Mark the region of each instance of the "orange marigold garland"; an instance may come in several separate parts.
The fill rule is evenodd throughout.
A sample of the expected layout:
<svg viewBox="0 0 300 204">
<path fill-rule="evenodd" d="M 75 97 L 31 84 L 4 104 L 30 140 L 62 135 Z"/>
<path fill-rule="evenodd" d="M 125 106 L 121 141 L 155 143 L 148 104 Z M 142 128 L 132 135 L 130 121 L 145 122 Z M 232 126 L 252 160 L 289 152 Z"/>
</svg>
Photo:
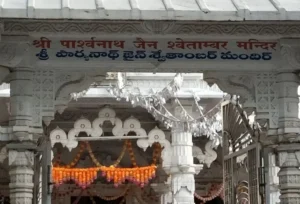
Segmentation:
<svg viewBox="0 0 300 204">
<path fill-rule="evenodd" d="M 68 168 L 54 167 L 52 170 L 52 178 L 54 183 L 58 185 L 60 185 L 64 182 L 72 180 L 79 186 L 84 189 L 88 186 L 96 179 L 97 179 L 97 175 L 99 170 L 98 166 L 97 168 Z"/>
<path fill-rule="evenodd" d="M 52 167 L 52 175 L 53 181 L 56 185 L 60 185 L 64 182 L 72 180 L 79 186 L 84 189 L 97 179 L 98 171 L 101 171 L 102 176 L 106 177 L 108 182 L 112 181 L 115 187 L 117 187 L 121 184 L 126 181 L 126 180 L 142 187 L 149 183 L 149 180 L 155 177 L 156 167 L 157 161 L 159 158 L 161 151 L 161 147 L 159 143 L 154 143 L 153 157 L 153 161 L 152 165 L 144 167 L 138 167 L 136 162 L 132 148 L 132 145 L 130 141 L 126 141 L 123 147 L 123 149 L 119 157 L 116 162 L 112 165 L 108 167 L 101 165 L 96 159 L 92 152 L 90 145 L 86 141 L 85 145 L 81 144 L 78 154 L 70 165 L 68 165 L 65 167 Z M 85 147 L 86 147 L 93 161 L 97 167 L 93 168 L 71 168 L 78 162 L 79 158 Z M 134 168 L 118 168 L 116 167 L 120 162 L 124 155 L 126 148 L 128 151 Z"/>
<path fill-rule="evenodd" d="M 142 167 L 128 168 L 116 168 L 113 166 L 107 167 L 101 166 L 100 169 L 102 173 L 102 176 L 105 176 L 108 182 L 113 182 L 115 186 L 116 187 L 117 187 L 121 184 L 127 180 L 131 182 L 141 186 L 142 187 L 149 182 L 149 180 L 155 177 L 155 172 L 157 167 L 155 165 L 151 165 L 151 166 Z"/>
</svg>

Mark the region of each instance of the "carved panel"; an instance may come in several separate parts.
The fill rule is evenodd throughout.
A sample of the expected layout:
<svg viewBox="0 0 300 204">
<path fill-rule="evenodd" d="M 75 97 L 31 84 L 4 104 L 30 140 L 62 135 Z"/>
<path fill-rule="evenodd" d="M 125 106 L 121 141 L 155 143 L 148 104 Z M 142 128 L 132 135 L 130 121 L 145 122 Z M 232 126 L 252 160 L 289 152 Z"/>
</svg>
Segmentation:
<svg viewBox="0 0 300 204">
<path fill-rule="evenodd" d="M 277 128 L 278 126 L 278 96 L 276 82 L 276 78 L 275 74 L 269 73 L 262 73 L 256 75 L 255 86 L 255 94 L 256 98 L 255 102 L 256 102 L 257 119 L 264 118 L 268 117 L 269 121 L 269 128 Z"/>
<path fill-rule="evenodd" d="M 33 108 L 33 125 L 36 126 L 41 126 L 42 120 L 44 115 L 45 116 L 53 117 L 54 115 L 54 84 L 55 86 L 54 79 L 54 72 L 50 70 L 38 70 L 34 72 L 33 83 L 33 104 L 32 102 Z"/>
<path fill-rule="evenodd" d="M 299 37 L 300 35 L 299 23 L 273 22 L 275 23 L 257 23 L 257 24 L 241 22 L 240 23 L 236 22 L 216 23 L 208 22 L 182 21 L 174 22 L 176 21 L 109 21 L 87 22 L 73 21 L 68 23 L 61 21 L 50 21 L 44 22 L 36 20 L 6 20 L 4 23 L 4 34 L 17 34 L 40 33 L 66 33 L 89 34 L 93 33 L 110 34 L 114 33 L 133 34 L 168 34 L 175 35 L 173 34 L 188 35 L 213 35 L 247 36 L 275 36 L 279 38 L 283 36 L 286 37 Z"/>
</svg>

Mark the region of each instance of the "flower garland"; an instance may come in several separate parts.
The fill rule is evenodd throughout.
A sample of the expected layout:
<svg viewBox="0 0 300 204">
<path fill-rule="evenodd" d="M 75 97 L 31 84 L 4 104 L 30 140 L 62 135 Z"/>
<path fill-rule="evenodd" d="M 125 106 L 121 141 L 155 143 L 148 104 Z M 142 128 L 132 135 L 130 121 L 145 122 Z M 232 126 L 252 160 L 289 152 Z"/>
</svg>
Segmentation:
<svg viewBox="0 0 300 204">
<path fill-rule="evenodd" d="M 149 180 L 155 177 L 156 167 L 157 169 L 156 163 L 158 159 L 161 152 L 161 147 L 159 143 L 155 143 L 155 148 L 153 152 L 153 161 L 152 165 L 144 167 L 139 167 L 137 166 L 133 151 L 131 141 L 126 140 L 124 144 L 123 149 L 121 153 L 116 162 L 112 165 L 108 167 L 101 165 L 98 161 L 93 153 L 91 148 L 88 142 L 81 144 L 80 149 L 78 154 L 75 158 L 73 162 L 65 167 L 52 167 L 52 179 L 54 183 L 58 186 L 67 181 L 72 180 L 79 186 L 83 189 L 87 188 L 88 186 L 96 180 L 98 176 L 98 172 L 101 171 L 103 177 L 106 177 L 107 182 L 113 181 L 115 187 L 117 187 L 126 180 L 131 182 L 142 187 L 149 183 Z M 73 165 L 77 164 L 83 151 L 86 147 L 90 156 L 96 167 L 90 168 L 72 168 L 72 164 Z M 126 149 L 128 149 L 131 160 L 134 167 L 132 168 L 117 168 L 116 166 L 119 164 L 125 153 Z"/>
<path fill-rule="evenodd" d="M 80 160 L 81 156 L 85 149 L 85 145 L 84 143 L 80 143 L 79 147 L 80 147 L 79 151 L 78 152 L 71 163 L 70 161 L 70 164 L 66 165 L 65 168 L 71 168 L 75 166 L 78 162 Z M 53 166 L 56 167 L 63 167 L 60 165 L 61 161 L 61 154 L 59 153 L 57 157 L 56 161 L 53 162 Z"/>
<path fill-rule="evenodd" d="M 52 170 L 52 179 L 54 183 L 58 186 L 62 184 L 64 182 L 72 180 L 79 186 L 84 189 L 97 179 L 98 172 L 100 169 L 99 167 L 93 168 L 71 168 L 57 167 L 53 167 Z"/>
<path fill-rule="evenodd" d="M 133 166 L 133 167 L 137 167 L 137 164 L 134 154 L 132 147 L 132 145 L 131 141 L 127 140 L 126 140 L 125 144 L 126 143 L 130 158 L 131 162 Z"/>
<path fill-rule="evenodd" d="M 140 186 L 140 187 L 144 187 L 145 184 L 148 184 L 149 180 L 155 177 L 156 168 L 158 168 L 154 165 L 150 165 L 152 166 L 141 167 L 127 168 L 115 168 L 114 166 L 106 167 L 100 167 L 100 168 L 102 172 L 102 176 L 106 177 L 106 178 L 108 182 L 113 181 L 113 182 L 116 188 L 117 187 L 126 180 Z"/>
<path fill-rule="evenodd" d="M 103 166 L 96 158 L 94 154 L 93 153 L 92 149 L 89 143 L 87 141 L 86 143 L 87 150 L 89 154 L 89 155 L 93 162 L 97 167 L 99 167 Z M 118 158 L 112 166 L 116 167 L 117 166 L 118 166 L 124 156 L 126 151 L 126 146 L 127 148 L 126 144 L 128 143 L 125 142 L 122 149 L 121 153 Z"/>
<path fill-rule="evenodd" d="M 224 185 L 222 184 L 219 189 L 215 194 L 208 197 L 203 197 L 199 195 L 195 192 L 194 195 L 198 200 L 200 200 L 205 203 L 212 200 L 221 195 L 224 189 Z"/>
<path fill-rule="evenodd" d="M 108 182 L 113 181 L 113 182 L 116 188 L 117 187 L 126 180 L 127 180 L 141 187 L 143 187 L 147 184 L 148 184 L 151 179 L 155 177 L 156 165 L 157 158 L 159 155 L 161 151 L 161 147 L 159 143 L 155 143 L 155 146 L 152 165 L 144 167 L 138 167 L 136 161 L 133 151 L 131 141 L 127 140 L 126 139 L 125 144 L 130 155 L 130 159 L 134 167 L 132 168 L 117 168 L 114 166 L 107 167 L 101 166 L 100 169 L 102 172 L 102 176 L 106 178 Z"/>
</svg>

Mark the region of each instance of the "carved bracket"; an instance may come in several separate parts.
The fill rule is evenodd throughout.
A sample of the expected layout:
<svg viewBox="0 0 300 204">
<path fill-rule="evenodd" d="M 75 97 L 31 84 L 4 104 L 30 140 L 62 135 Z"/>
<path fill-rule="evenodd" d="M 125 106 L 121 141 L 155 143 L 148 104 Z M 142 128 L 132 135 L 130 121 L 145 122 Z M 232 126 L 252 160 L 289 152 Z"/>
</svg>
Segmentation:
<svg viewBox="0 0 300 204">
<path fill-rule="evenodd" d="M 205 152 L 203 153 L 201 149 L 199 147 L 195 146 L 193 146 L 193 157 L 197 158 L 200 163 L 205 164 L 206 164 L 209 169 L 213 161 L 215 161 L 217 158 L 217 153 L 213 149 L 214 146 L 213 141 L 208 141 L 205 146 Z"/>
</svg>

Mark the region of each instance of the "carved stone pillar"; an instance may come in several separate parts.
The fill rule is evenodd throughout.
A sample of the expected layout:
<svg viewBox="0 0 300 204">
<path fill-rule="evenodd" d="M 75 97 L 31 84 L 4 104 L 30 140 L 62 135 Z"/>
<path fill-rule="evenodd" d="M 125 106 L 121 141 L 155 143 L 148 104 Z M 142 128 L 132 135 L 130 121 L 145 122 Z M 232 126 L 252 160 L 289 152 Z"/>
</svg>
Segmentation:
<svg viewBox="0 0 300 204">
<path fill-rule="evenodd" d="M 299 78 L 296 74 L 292 73 L 279 73 L 277 76 L 278 98 L 278 108 L 279 112 L 278 113 L 279 117 L 278 124 L 278 134 L 280 137 L 280 142 L 284 140 L 290 142 L 294 142 L 298 135 L 300 131 L 300 121 L 298 117 L 299 109 L 298 105 L 299 103 L 298 89 L 299 83 Z"/>
<path fill-rule="evenodd" d="M 279 187 L 281 195 L 280 198 L 280 204 L 300 204 L 300 172 L 299 168 L 300 164 L 300 145 L 299 141 L 300 123 L 298 116 L 298 102 L 299 104 L 298 91 L 299 79 L 297 75 L 293 73 L 281 73 L 277 75 L 278 99 L 278 108 L 279 112 L 278 131 L 279 141 L 280 145 L 277 147 L 278 157 L 278 163 L 280 170 L 278 174 L 279 178 Z"/>
<path fill-rule="evenodd" d="M 182 128 L 172 128 L 172 156 L 170 172 L 171 178 L 171 187 L 173 195 L 173 202 L 171 203 L 178 204 L 194 204 L 195 181 L 194 176 L 195 174 L 199 173 L 200 169 L 203 165 L 194 165 L 193 160 L 193 155 L 192 148 L 193 150 L 192 134 L 186 131 Z"/>
<path fill-rule="evenodd" d="M 34 188 L 33 180 L 33 176 L 34 172 L 33 169 L 34 157 L 34 153 L 31 151 L 26 151 L 9 150 L 9 164 L 10 168 L 9 172 L 10 178 L 10 182 L 9 186 L 10 190 L 10 203 L 13 204 L 30 204 L 32 203 L 33 195 L 33 186 Z"/>
<path fill-rule="evenodd" d="M 10 102 L 11 114 L 9 124 L 11 128 L 10 139 L 12 142 L 6 146 L 9 150 L 9 165 L 10 185 L 9 183 L 10 191 L 10 202 L 13 204 L 31 204 L 33 196 L 33 176 L 34 152 L 32 151 L 36 146 L 33 141 L 32 115 L 33 99 L 32 101 L 33 89 L 33 74 L 32 70 L 25 68 L 18 68 L 13 71 L 10 78 L 11 92 Z"/>
<path fill-rule="evenodd" d="M 32 118 L 33 96 L 32 98 L 33 92 L 33 72 L 29 69 L 23 68 L 25 69 L 20 69 L 16 70 L 11 74 L 10 87 L 11 91 L 10 102 L 10 109 L 11 113 L 9 121 L 9 125 L 13 128 L 13 134 L 11 134 L 11 140 L 24 141 L 32 140 L 31 127 L 32 129 Z"/>
<path fill-rule="evenodd" d="M 288 144 L 284 145 L 280 145 L 277 149 L 278 153 L 278 161 L 280 168 L 280 170 L 278 174 L 279 178 L 280 200 L 280 204 L 300 204 L 300 172 L 299 168 L 300 164 L 300 144 Z"/>
</svg>

